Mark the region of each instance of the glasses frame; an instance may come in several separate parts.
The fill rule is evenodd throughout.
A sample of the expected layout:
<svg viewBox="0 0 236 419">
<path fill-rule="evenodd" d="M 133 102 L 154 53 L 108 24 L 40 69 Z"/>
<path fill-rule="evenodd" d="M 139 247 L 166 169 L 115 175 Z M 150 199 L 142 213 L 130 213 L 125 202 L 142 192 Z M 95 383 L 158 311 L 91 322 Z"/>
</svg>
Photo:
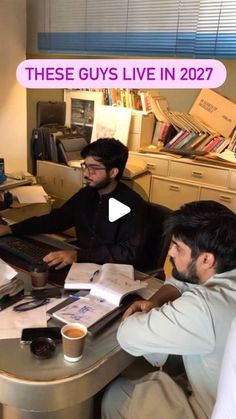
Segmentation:
<svg viewBox="0 0 236 419">
<path fill-rule="evenodd" d="M 95 174 L 97 170 L 98 171 L 101 170 L 105 170 L 106 172 L 106 167 L 104 166 L 102 167 L 91 164 L 92 165 L 88 165 L 84 162 L 80 164 L 80 166 L 83 171 L 88 170 L 89 174 Z"/>
</svg>

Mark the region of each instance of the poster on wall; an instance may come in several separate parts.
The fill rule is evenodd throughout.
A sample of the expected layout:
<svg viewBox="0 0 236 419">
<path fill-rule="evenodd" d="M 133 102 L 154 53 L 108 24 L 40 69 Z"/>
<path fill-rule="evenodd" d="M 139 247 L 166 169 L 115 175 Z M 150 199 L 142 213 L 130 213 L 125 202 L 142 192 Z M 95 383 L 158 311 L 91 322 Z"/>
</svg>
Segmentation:
<svg viewBox="0 0 236 419">
<path fill-rule="evenodd" d="M 124 145 L 128 144 L 129 131 L 130 127 L 132 109 L 123 107 L 100 105 L 102 106 L 97 106 L 93 124 L 92 137 L 91 141 L 95 141 L 99 138 L 109 138 L 113 137 L 121 141 Z"/>
</svg>

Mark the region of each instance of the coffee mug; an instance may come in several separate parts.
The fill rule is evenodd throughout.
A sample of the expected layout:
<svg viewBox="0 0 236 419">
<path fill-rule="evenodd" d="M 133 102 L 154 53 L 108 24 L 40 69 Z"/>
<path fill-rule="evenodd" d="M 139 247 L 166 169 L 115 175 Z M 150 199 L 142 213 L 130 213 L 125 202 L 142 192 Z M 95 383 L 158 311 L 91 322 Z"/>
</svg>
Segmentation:
<svg viewBox="0 0 236 419">
<path fill-rule="evenodd" d="M 61 332 L 62 336 L 63 350 L 65 360 L 72 362 L 77 362 L 82 358 L 85 340 L 87 333 L 87 328 L 83 325 L 79 323 L 72 323 L 66 325 L 62 327 Z"/>
<path fill-rule="evenodd" d="M 47 283 L 48 277 L 48 273 L 49 269 L 47 263 L 43 262 L 34 263 L 36 264 L 31 265 L 30 269 L 30 273 L 32 285 L 33 288 L 44 288 Z"/>
</svg>

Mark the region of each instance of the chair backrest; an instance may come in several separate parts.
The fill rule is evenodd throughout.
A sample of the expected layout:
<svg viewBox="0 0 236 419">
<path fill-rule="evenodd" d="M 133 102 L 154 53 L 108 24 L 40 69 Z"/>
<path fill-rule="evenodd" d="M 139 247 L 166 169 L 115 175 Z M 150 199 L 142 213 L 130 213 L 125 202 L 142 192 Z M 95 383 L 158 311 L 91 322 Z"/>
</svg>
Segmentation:
<svg viewBox="0 0 236 419">
<path fill-rule="evenodd" d="M 146 236 L 144 245 L 144 249 L 139 269 L 145 272 L 153 272 L 158 274 L 158 272 L 164 272 L 163 269 L 166 257 L 168 252 L 170 241 L 170 237 L 164 234 L 164 222 L 167 218 L 172 212 L 171 209 L 162 205 L 148 202 L 147 205 L 147 225 Z"/>
</svg>

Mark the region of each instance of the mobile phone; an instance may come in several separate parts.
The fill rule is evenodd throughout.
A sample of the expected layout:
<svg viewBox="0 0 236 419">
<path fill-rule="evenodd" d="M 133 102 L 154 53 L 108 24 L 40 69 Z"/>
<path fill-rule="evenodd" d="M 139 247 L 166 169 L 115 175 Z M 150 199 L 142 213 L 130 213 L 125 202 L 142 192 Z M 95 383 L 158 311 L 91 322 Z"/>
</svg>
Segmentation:
<svg viewBox="0 0 236 419">
<path fill-rule="evenodd" d="M 60 343 L 62 339 L 61 334 L 61 328 L 59 327 L 38 327 L 36 328 L 25 328 L 22 330 L 21 339 L 21 343 L 28 344 L 29 344 L 35 339 L 41 337 L 45 337 L 53 339 L 56 343 Z"/>
</svg>

